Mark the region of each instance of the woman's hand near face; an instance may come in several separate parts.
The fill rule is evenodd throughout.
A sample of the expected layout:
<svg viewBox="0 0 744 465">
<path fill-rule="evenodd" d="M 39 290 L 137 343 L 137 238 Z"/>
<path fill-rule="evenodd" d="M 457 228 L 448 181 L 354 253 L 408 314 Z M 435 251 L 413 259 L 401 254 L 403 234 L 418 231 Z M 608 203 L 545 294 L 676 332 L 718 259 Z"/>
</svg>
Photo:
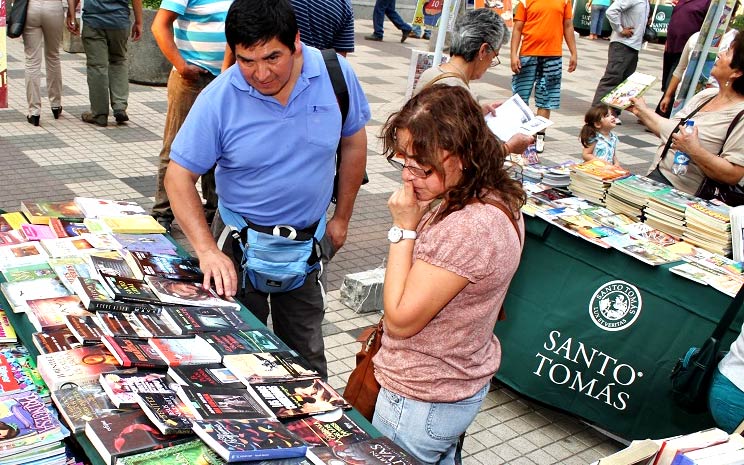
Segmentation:
<svg viewBox="0 0 744 465">
<path fill-rule="evenodd" d="M 404 178 L 402 187 L 391 195 L 388 202 L 388 206 L 393 219 L 393 224 L 405 229 L 414 230 L 427 210 L 431 201 L 418 201 L 415 194 L 412 180 Z"/>
</svg>

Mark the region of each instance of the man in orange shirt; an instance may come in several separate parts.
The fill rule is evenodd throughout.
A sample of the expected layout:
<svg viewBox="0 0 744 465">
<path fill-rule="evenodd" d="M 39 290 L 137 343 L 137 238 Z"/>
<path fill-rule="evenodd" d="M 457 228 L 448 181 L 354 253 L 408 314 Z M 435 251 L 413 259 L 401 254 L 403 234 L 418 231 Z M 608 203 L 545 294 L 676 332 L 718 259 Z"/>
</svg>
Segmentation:
<svg viewBox="0 0 744 465">
<path fill-rule="evenodd" d="M 520 96 L 527 104 L 534 87 L 538 115 L 549 118 L 551 110 L 560 108 L 560 94 L 562 71 L 562 46 L 564 38 L 570 53 L 568 72 L 574 72 L 577 64 L 577 52 L 572 21 L 572 0 L 519 0 L 515 14 L 511 43 L 512 91 Z M 536 134 L 536 151 L 540 153 L 544 148 L 544 131 Z"/>
</svg>

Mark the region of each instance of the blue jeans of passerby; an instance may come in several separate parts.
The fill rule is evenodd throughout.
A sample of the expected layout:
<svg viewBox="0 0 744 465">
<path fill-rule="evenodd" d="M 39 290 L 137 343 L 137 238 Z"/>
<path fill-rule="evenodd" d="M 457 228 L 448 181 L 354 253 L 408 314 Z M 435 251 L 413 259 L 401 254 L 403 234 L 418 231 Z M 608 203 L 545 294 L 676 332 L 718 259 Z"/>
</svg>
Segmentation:
<svg viewBox="0 0 744 465">
<path fill-rule="evenodd" d="M 475 418 L 489 389 L 490 383 L 488 383 L 474 395 L 461 401 L 450 403 L 431 403 L 409 399 L 382 387 L 377 400 L 372 424 L 383 434 L 399 445 L 425 465 L 452 465 L 459 462 L 459 457 L 456 457 L 458 440 Z"/>
<path fill-rule="evenodd" d="M 718 427 L 731 434 L 744 419 L 744 392 L 735 385 L 724 375 L 717 368 L 712 381 L 708 400 L 711 413 Z"/>
<path fill-rule="evenodd" d="M 378 37 L 382 38 L 384 34 L 384 30 L 383 26 L 385 15 L 392 21 L 396 28 L 402 31 L 411 31 L 411 26 L 402 19 L 395 9 L 396 5 L 396 0 L 377 0 L 373 12 L 373 19 L 374 35 Z"/>
<path fill-rule="evenodd" d="M 602 36 L 602 28 L 608 6 L 591 5 L 590 28 L 590 33 L 598 36 Z"/>
</svg>

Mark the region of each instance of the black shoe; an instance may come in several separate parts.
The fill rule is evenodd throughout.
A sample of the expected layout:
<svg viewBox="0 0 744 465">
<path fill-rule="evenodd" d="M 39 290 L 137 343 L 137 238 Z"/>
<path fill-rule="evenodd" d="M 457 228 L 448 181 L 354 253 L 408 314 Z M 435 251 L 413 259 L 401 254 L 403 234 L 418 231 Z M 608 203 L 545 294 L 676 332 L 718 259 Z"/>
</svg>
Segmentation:
<svg viewBox="0 0 744 465">
<path fill-rule="evenodd" d="M 27 121 L 34 126 L 39 126 L 40 124 L 40 115 L 30 115 L 28 116 L 27 117 Z"/>
<path fill-rule="evenodd" d="M 167 234 L 171 233 L 173 219 L 164 217 L 160 217 L 156 219 L 159 224 L 163 227 L 165 228 Z"/>
<path fill-rule="evenodd" d="M 382 41 L 383 39 L 383 38 L 374 34 L 364 36 L 365 40 L 376 41 Z"/>
<path fill-rule="evenodd" d="M 94 124 L 101 127 L 107 127 L 107 115 L 93 115 L 92 112 L 84 112 L 81 116 L 81 120 L 85 122 L 90 124 Z"/>
<path fill-rule="evenodd" d="M 62 112 L 62 108 L 61 106 L 59 107 L 52 107 L 51 110 L 55 119 L 59 119 L 60 116 Z"/>
<path fill-rule="evenodd" d="M 116 110 L 113 112 L 116 122 L 120 124 L 129 121 L 129 118 L 125 110 Z"/>
<path fill-rule="evenodd" d="M 403 43 L 406 41 L 409 36 L 409 35 L 412 30 L 410 29 L 408 30 L 403 30 L 402 33 L 401 37 L 400 42 Z"/>
</svg>

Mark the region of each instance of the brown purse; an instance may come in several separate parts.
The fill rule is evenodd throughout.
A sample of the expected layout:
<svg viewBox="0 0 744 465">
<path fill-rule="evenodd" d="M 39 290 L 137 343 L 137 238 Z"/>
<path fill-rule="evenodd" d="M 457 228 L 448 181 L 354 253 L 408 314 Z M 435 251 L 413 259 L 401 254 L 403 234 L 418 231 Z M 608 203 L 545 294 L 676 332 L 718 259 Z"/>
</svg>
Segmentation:
<svg viewBox="0 0 744 465">
<path fill-rule="evenodd" d="M 356 355 L 356 366 L 350 375 L 343 396 L 348 402 L 366 418 L 371 421 L 373 416 L 377 399 L 380 389 L 380 385 L 377 381 L 374 374 L 374 366 L 372 359 L 380 349 L 383 330 L 383 319 L 380 320 L 376 327 L 371 327 L 362 332 L 356 340 L 363 344 L 360 350 Z"/>
</svg>

